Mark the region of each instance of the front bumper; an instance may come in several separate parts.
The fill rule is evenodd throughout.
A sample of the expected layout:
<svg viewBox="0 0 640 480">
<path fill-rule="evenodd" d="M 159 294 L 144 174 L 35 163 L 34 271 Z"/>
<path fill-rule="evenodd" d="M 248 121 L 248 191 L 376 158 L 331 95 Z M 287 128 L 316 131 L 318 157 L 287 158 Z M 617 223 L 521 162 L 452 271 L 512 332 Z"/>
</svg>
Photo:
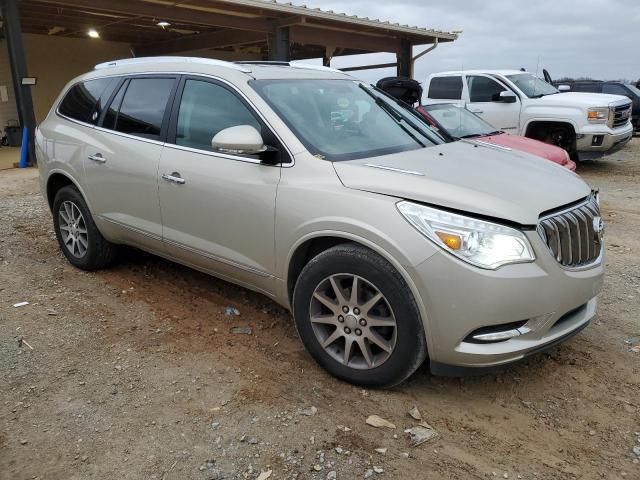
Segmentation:
<svg viewBox="0 0 640 480">
<path fill-rule="evenodd" d="M 633 137 L 634 126 L 629 122 L 626 126 L 613 130 L 609 129 L 603 125 L 598 126 L 596 125 L 590 126 L 577 135 L 576 146 L 580 160 L 588 160 L 600 158 L 606 154 L 610 154 L 620 149 L 630 141 Z"/>
<path fill-rule="evenodd" d="M 536 232 L 526 232 L 538 259 L 534 262 L 505 266 L 495 271 L 479 269 L 467 264 L 444 252 L 432 256 L 416 268 L 416 282 L 426 309 L 425 327 L 429 341 L 429 354 L 434 373 L 443 373 L 452 366 L 473 369 L 498 366 L 517 361 L 552 344 L 582 328 L 596 315 L 596 296 L 602 287 L 604 270 L 602 258 L 590 268 L 579 270 L 568 270 L 558 264 Z M 470 343 L 467 336 L 481 328 L 526 320 L 528 333 L 497 343 Z"/>
</svg>

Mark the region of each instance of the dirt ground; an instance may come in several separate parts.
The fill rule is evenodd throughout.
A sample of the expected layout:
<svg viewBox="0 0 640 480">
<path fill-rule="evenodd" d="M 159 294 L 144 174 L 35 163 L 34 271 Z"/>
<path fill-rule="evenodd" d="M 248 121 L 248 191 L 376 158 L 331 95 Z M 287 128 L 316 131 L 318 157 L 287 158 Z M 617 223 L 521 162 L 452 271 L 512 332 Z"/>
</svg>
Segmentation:
<svg viewBox="0 0 640 480">
<path fill-rule="evenodd" d="M 498 375 L 459 379 L 432 377 L 425 366 L 406 383 L 391 391 L 363 390 L 335 380 L 314 364 L 299 342 L 289 314 L 264 297 L 141 252 L 131 252 L 116 268 L 86 274 L 68 265 L 54 240 L 50 214 L 37 189 L 37 171 L 0 171 L 0 479 L 199 479 L 268 478 L 324 479 L 474 479 L 487 478 L 560 479 L 640 479 L 640 462 L 631 449 L 640 446 L 640 355 L 626 341 L 640 334 L 640 137 L 624 150 L 601 161 L 579 165 L 579 175 L 601 191 L 607 230 L 607 275 L 597 320 L 577 337 L 545 354 L 541 354 Z M 438 432 L 438 437 L 413 449 L 404 430 L 416 424 L 406 412 L 415 405 Z M 395 424 L 395 429 L 369 427 L 364 420 L 374 413 Z M 251 335 L 230 332 L 236 326 L 251 327 Z M 242 314 L 232 318 L 224 312 L 231 305 Z M 314 416 L 302 414 L 312 406 L 318 409 Z M 12 307 L 25 300 L 29 306 Z"/>
</svg>

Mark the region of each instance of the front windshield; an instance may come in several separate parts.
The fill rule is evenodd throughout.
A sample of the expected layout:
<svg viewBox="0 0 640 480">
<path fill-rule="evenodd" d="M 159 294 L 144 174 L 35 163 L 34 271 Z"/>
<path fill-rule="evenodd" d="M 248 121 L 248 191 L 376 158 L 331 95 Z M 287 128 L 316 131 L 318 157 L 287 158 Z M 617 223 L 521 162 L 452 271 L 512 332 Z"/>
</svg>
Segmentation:
<svg viewBox="0 0 640 480">
<path fill-rule="evenodd" d="M 521 74 L 507 75 L 506 77 L 513 83 L 529 98 L 537 98 L 548 95 L 559 93 L 557 89 L 548 83 L 528 73 L 523 73 Z"/>
<path fill-rule="evenodd" d="M 411 119 L 399 109 L 391 109 L 389 100 L 376 96 L 371 89 L 353 80 L 339 80 L 295 79 L 291 80 L 256 80 L 251 82 L 252 87 L 261 95 L 313 155 L 332 161 L 350 160 L 413 150 L 436 145 L 436 136 L 429 137 L 411 125 L 416 119 Z"/>
<path fill-rule="evenodd" d="M 426 112 L 434 119 L 445 132 L 455 139 L 485 136 L 493 133 L 497 133 L 495 128 L 480 118 L 463 107 L 450 104 L 436 104 L 423 107 Z"/>
</svg>

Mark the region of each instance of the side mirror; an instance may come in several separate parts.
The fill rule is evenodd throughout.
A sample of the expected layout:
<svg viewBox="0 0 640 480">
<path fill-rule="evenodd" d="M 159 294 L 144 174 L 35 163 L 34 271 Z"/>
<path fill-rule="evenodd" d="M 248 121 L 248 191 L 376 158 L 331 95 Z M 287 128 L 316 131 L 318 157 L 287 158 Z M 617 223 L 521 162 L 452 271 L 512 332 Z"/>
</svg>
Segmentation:
<svg viewBox="0 0 640 480">
<path fill-rule="evenodd" d="M 566 92 L 571 90 L 571 89 L 570 85 L 559 85 L 558 88 L 559 91 L 562 92 Z"/>
<path fill-rule="evenodd" d="M 506 103 L 514 103 L 518 100 L 514 92 L 507 90 L 499 93 L 500 94 L 494 95 L 494 96 L 492 100 L 495 102 Z"/>
<path fill-rule="evenodd" d="M 221 130 L 214 136 L 211 142 L 213 152 L 236 155 L 254 155 L 259 154 L 267 150 L 260 132 L 250 125 L 239 125 Z"/>
</svg>

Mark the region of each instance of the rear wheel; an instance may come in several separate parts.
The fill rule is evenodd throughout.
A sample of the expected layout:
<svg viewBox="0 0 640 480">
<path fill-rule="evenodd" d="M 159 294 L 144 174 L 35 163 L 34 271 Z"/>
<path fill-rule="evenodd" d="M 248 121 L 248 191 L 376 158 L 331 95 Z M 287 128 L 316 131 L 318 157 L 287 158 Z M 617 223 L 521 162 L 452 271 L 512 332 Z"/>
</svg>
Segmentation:
<svg viewBox="0 0 640 480">
<path fill-rule="evenodd" d="M 116 254 L 116 246 L 107 241 L 101 234 L 94 223 L 85 201 L 80 193 L 75 187 L 70 185 L 62 188 L 56 194 L 53 205 L 53 216 L 55 233 L 59 244 L 64 254 L 71 264 L 83 270 L 96 270 L 109 265 L 114 261 Z"/>
<path fill-rule="evenodd" d="M 417 307 L 408 287 L 399 273 L 388 262 L 371 251 L 356 244 L 341 244 L 326 251 L 313 258 L 302 270 L 294 291 L 294 316 L 299 333 L 307 349 L 317 362 L 335 376 L 352 383 L 372 387 L 390 387 L 404 381 L 419 367 L 426 357 L 426 344 L 423 327 Z"/>
</svg>

